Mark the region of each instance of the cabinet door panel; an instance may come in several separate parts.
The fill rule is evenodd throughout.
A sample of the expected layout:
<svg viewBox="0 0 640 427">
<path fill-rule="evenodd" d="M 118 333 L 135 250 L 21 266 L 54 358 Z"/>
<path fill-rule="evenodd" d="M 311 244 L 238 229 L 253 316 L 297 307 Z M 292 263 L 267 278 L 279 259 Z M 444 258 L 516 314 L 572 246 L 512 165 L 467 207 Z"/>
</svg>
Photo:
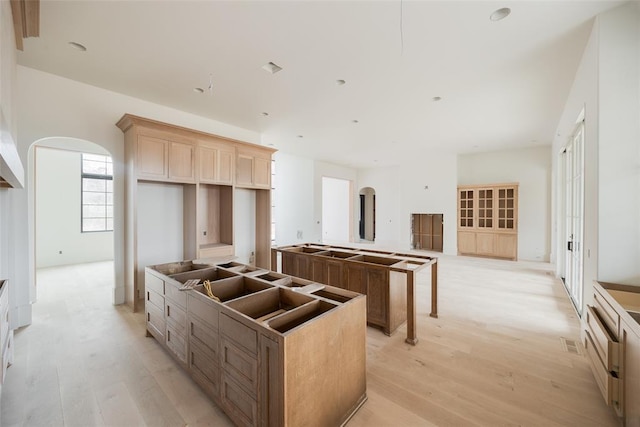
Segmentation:
<svg viewBox="0 0 640 427">
<path fill-rule="evenodd" d="M 495 234 L 479 233 L 476 236 L 476 253 L 484 255 L 495 255 Z"/>
<path fill-rule="evenodd" d="M 254 186 L 261 188 L 265 188 L 267 189 L 271 187 L 271 176 L 270 165 L 271 161 L 267 158 L 256 157 L 254 160 Z"/>
<path fill-rule="evenodd" d="M 195 152 L 195 146 L 193 145 L 171 141 L 169 145 L 169 179 L 185 182 L 194 182 L 195 180 L 194 168 Z"/>
<path fill-rule="evenodd" d="M 517 235 L 513 234 L 497 234 L 496 237 L 496 246 L 495 255 L 499 257 L 515 259 L 517 256 Z"/>
<path fill-rule="evenodd" d="M 316 282 L 320 283 L 327 284 L 326 274 L 326 264 L 324 259 L 316 259 L 312 257 L 309 261 L 310 279 Z"/>
<path fill-rule="evenodd" d="M 361 266 L 357 265 L 347 265 L 346 267 L 347 271 L 346 276 L 346 286 L 348 290 L 367 295 L 367 289 L 365 272 L 365 268 Z"/>
<path fill-rule="evenodd" d="M 476 234 L 473 232 L 466 232 L 458 231 L 458 252 L 462 254 L 472 254 L 476 253 Z"/>
<path fill-rule="evenodd" d="M 239 153 L 237 157 L 236 172 L 236 184 L 239 185 L 249 186 L 253 185 L 254 158 L 251 156 L 240 154 Z"/>
<path fill-rule="evenodd" d="M 199 177 L 201 182 L 212 183 L 216 183 L 216 168 L 218 161 L 218 150 L 210 147 L 200 146 L 199 149 Z"/>
<path fill-rule="evenodd" d="M 137 152 L 136 156 L 137 164 L 137 173 L 139 177 L 157 179 L 163 179 L 168 177 L 168 141 L 162 139 L 139 135 L 137 143 Z"/>
<path fill-rule="evenodd" d="M 260 408 L 261 420 L 264 425 L 271 426 L 278 426 L 283 425 L 284 391 L 282 364 L 282 359 L 278 343 L 270 339 L 263 335 L 260 336 L 261 359 L 261 373 Z"/>
<path fill-rule="evenodd" d="M 387 327 L 388 307 L 388 288 L 389 284 L 388 271 L 385 269 L 368 267 L 367 270 L 367 320 L 372 323 Z"/>
<path fill-rule="evenodd" d="M 343 261 L 326 260 L 326 284 L 337 287 L 345 289 L 347 288 L 347 284 L 345 282 L 343 271 Z"/>
<path fill-rule="evenodd" d="M 235 155 L 234 151 L 221 149 L 218 154 L 218 172 L 217 181 L 222 184 L 233 184 L 233 180 L 234 164 Z"/>
</svg>

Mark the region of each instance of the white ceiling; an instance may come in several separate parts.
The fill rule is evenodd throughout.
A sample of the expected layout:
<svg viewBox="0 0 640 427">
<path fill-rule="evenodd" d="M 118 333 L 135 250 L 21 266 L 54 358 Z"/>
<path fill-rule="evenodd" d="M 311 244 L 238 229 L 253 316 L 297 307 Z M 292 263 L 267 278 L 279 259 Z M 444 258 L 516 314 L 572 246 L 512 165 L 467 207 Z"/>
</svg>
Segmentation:
<svg viewBox="0 0 640 427">
<path fill-rule="evenodd" d="M 20 64 L 255 131 L 263 134 L 263 142 L 288 152 L 358 167 L 390 166 L 406 156 L 425 155 L 435 149 L 459 153 L 550 144 L 596 14 L 622 3 L 613 1 L 289 1 L 206 1 L 42 1 L 40 37 L 25 39 L 25 50 L 17 56 Z M 493 23 L 488 16 L 501 6 L 513 9 L 510 17 Z M 271 61 L 284 68 L 278 73 L 271 75 L 260 67 Z M 213 77 L 213 91 L 198 95 L 192 88 L 208 88 L 210 73 Z M 70 47 L 69 40 L 84 44 L 88 50 L 84 53 Z M 346 85 L 336 85 L 336 79 L 345 79 Z"/>
</svg>

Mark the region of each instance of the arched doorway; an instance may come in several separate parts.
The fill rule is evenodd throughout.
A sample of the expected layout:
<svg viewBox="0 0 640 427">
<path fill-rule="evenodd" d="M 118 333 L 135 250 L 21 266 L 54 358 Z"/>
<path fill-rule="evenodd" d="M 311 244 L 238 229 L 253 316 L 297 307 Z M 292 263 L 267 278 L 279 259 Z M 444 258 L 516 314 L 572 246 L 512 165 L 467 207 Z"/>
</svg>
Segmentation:
<svg viewBox="0 0 640 427">
<path fill-rule="evenodd" d="M 33 287 L 30 293 L 33 301 L 43 292 L 55 292 L 61 295 L 73 295 L 79 291 L 92 289 L 100 303 L 116 304 L 116 268 L 114 264 L 114 208 L 113 161 L 110 153 L 100 145 L 81 139 L 61 137 L 39 139 L 30 146 L 28 162 L 31 234 L 33 261 L 30 268 L 33 279 Z M 64 276 L 70 276 L 65 282 Z"/>
<path fill-rule="evenodd" d="M 373 242 L 375 238 L 376 196 L 374 188 L 369 187 L 364 187 L 359 192 L 360 207 L 359 226 L 359 235 L 361 240 Z"/>
</svg>

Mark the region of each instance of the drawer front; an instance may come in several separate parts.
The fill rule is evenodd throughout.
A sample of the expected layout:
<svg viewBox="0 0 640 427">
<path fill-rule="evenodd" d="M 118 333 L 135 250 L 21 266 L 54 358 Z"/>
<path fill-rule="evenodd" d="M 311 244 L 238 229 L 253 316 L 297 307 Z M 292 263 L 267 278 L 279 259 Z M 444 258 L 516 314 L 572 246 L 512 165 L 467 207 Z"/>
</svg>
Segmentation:
<svg viewBox="0 0 640 427">
<path fill-rule="evenodd" d="M 257 394 L 258 384 L 258 363 L 256 358 L 238 347 L 224 336 L 221 340 L 221 355 L 220 360 L 222 370 L 244 388 L 254 399 Z"/>
<path fill-rule="evenodd" d="M 257 354 L 257 332 L 254 330 L 222 313 L 220 317 L 220 332 L 251 354 Z"/>
<path fill-rule="evenodd" d="M 195 371 L 207 379 L 208 382 L 215 386 L 217 391 L 220 379 L 219 362 L 217 358 L 217 354 L 214 355 L 209 351 L 198 344 L 191 342 L 189 352 L 189 367 L 192 372 Z"/>
<path fill-rule="evenodd" d="M 619 328 L 619 314 L 613 308 L 604 298 L 599 292 L 598 290 L 594 290 L 594 306 L 602 321 L 609 329 L 616 339 L 618 338 Z"/>
<path fill-rule="evenodd" d="M 189 338 L 191 343 L 196 343 L 203 347 L 205 350 L 209 351 L 216 360 L 218 359 L 218 333 L 214 330 L 206 325 L 206 323 L 193 316 L 189 316 Z"/>
<path fill-rule="evenodd" d="M 165 294 L 165 285 L 163 280 L 151 274 L 146 272 L 145 275 L 145 289 L 150 289 L 156 292 L 162 296 L 166 295 Z"/>
<path fill-rule="evenodd" d="M 147 330 L 157 339 L 161 342 L 164 342 L 165 328 L 165 324 L 163 310 L 160 309 L 151 304 L 147 304 L 145 308 L 146 310 L 146 316 Z"/>
<path fill-rule="evenodd" d="M 147 288 L 146 293 L 146 304 L 152 304 L 161 310 L 164 310 L 165 302 L 165 298 L 155 291 Z"/>
<path fill-rule="evenodd" d="M 212 400 L 219 404 L 220 400 L 219 391 L 219 382 L 215 383 L 210 380 L 198 369 L 194 368 L 190 370 L 190 374 L 192 378 L 203 390 Z"/>
<path fill-rule="evenodd" d="M 165 294 L 166 298 L 171 299 L 174 303 L 176 305 L 180 307 L 186 311 L 187 305 L 187 295 L 186 291 L 180 291 L 178 287 L 168 282 L 165 286 Z"/>
<path fill-rule="evenodd" d="M 167 323 L 166 330 L 166 344 L 169 349 L 175 354 L 178 359 L 184 363 L 187 363 L 186 356 L 186 340 L 183 334 L 176 331 L 170 323 Z"/>
<path fill-rule="evenodd" d="M 593 346 L 604 366 L 609 371 L 619 372 L 619 345 L 611 335 L 592 306 L 587 306 L 587 329 L 593 342 Z"/>
<path fill-rule="evenodd" d="M 226 414 L 233 420 L 236 425 L 241 426 L 254 426 L 258 424 L 258 406 L 256 400 L 246 393 L 233 379 L 229 377 L 227 373 L 223 371 L 221 377 L 221 402 Z"/>
<path fill-rule="evenodd" d="M 603 364 L 598 355 L 592 339 L 589 333 L 587 333 L 585 339 L 585 347 L 589 360 L 591 369 L 600 390 L 607 405 L 617 408 L 619 405 L 619 388 L 620 384 L 619 380 L 608 371 Z"/>
<path fill-rule="evenodd" d="M 183 309 L 176 305 L 171 301 L 167 299 L 165 305 L 165 321 L 172 326 L 175 330 L 177 332 L 186 337 L 186 330 L 187 324 L 186 313 Z"/>
<path fill-rule="evenodd" d="M 212 301 L 202 301 L 199 297 L 192 295 L 188 295 L 188 312 L 195 315 L 206 323 L 210 327 L 217 331 L 219 322 L 218 318 L 219 310 L 215 305 L 216 303 Z M 197 291 L 188 291 L 192 293 Z"/>
</svg>

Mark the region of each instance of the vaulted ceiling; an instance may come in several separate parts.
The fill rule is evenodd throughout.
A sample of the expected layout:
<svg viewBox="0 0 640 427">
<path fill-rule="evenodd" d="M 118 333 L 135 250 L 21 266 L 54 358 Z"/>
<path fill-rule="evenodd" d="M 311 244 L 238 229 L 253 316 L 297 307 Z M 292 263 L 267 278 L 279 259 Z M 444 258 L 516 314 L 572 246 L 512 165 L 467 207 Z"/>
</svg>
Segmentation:
<svg viewBox="0 0 640 427">
<path fill-rule="evenodd" d="M 370 167 L 396 164 L 407 156 L 427 155 L 435 149 L 459 153 L 550 144 L 596 15 L 624 2 L 606 1 L 267 1 L 41 1 L 39 38 L 27 38 L 17 60 L 20 64 L 262 133 L 263 142 L 288 152 L 358 167 Z M 494 10 L 509 7 L 511 14 L 498 22 L 489 19 Z M 272 74 L 261 67 L 272 61 L 283 69 Z M 76 49 L 68 42 L 82 43 L 87 51 Z"/>
</svg>

